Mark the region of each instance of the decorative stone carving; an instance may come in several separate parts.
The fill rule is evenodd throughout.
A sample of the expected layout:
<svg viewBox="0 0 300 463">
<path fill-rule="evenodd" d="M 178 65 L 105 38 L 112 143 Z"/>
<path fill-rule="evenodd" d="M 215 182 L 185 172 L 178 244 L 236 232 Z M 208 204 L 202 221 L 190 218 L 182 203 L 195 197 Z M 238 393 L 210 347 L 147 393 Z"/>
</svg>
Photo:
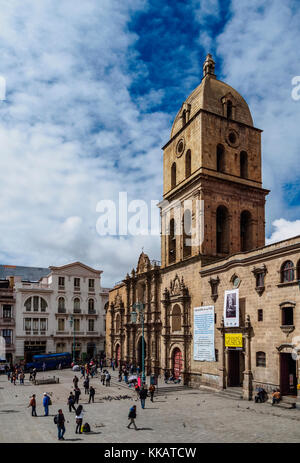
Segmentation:
<svg viewBox="0 0 300 463">
<path fill-rule="evenodd" d="M 143 251 L 140 255 L 138 262 L 137 269 L 136 274 L 137 272 L 137 274 L 146 272 L 151 269 L 151 266 L 149 258 Z"/>
<path fill-rule="evenodd" d="M 215 303 L 218 297 L 218 286 L 220 282 L 220 280 L 218 276 L 215 278 L 211 278 L 209 279 L 209 283 L 211 287 L 211 298 L 212 298 Z"/>
</svg>

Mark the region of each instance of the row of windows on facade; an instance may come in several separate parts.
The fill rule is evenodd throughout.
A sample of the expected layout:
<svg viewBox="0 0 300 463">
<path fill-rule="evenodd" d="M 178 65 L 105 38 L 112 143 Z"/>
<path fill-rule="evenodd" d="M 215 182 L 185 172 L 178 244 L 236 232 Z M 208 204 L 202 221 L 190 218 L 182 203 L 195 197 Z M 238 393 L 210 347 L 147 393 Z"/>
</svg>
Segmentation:
<svg viewBox="0 0 300 463">
<path fill-rule="evenodd" d="M 41 297 L 37 296 L 32 296 L 25 301 L 24 306 L 26 311 L 30 311 L 39 312 L 37 311 L 45 312 L 48 306 L 47 302 Z M 66 311 L 65 301 L 65 297 L 58 297 L 58 311 Z M 81 312 L 81 302 L 79 298 L 75 298 L 73 301 L 73 308 L 74 312 Z M 91 297 L 88 301 L 88 313 L 95 313 L 95 301 Z"/>
<path fill-rule="evenodd" d="M 58 285 L 60 289 L 63 289 L 65 286 L 65 277 L 59 277 L 58 280 Z M 94 279 L 88 279 L 88 286 L 89 290 L 93 291 L 95 288 L 95 283 Z M 73 282 L 74 284 L 74 289 L 80 289 L 80 278 L 74 278 Z"/>
<path fill-rule="evenodd" d="M 216 254 L 228 254 L 230 251 L 230 234 L 229 211 L 225 206 L 218 206 L 216 213 Z M 253 234 L 252 226 L 252 217 L 250 211 L 243 211 L 240 216 L 240 248 L 242 252 L 248 251 L 253 249 L 253 242 L 252 238 Z M 191 240 L 192 224 L 192 214 L 190 210 L 186 209 L 183 215 L 182 220 L 183 250 L 183 258 L 191 256 L 192 250 Z M 172 263 L 176 261 L 176 237 L 180 235 L 176 230 L 176 222 L 174 218 L 170 220 L 169 229 L 169 263 Z"/>
<path fill-rule="evenodd" d="M 23 323 L 23 327 L 24 331 L 30 331 L 31 333 L 31 329 L 34 332 L 46 332 L 48 328 L 48 320 L 45 318 L 32 318 L 34 319 L 28 318 L 24 318 Z"/>
<path fill-rule="evenodd" d="M 48 327 L 48 320 L 43 318 L 24 318 L 24 323 L 23 327 L 24 331 L 29 332 L 33 331 L 34 332 L 43 332 L 47 331 Z M 65 326 L 66 319 L 58 319 L 58 331 L 65 331 Z M 73 319 L 74 327 L 74 331 L 80 331 L 80 319 Z M 94 331 L 95 327 L 95 322 L 92 318 L 92 320 L 88 320 L 88 331 Z M 70 327 L 71 329 L 71 324 Z"/>
<path fill-rule="evenodd" d="M 227 168 L 226 163 L 226 158 L 225 149 L 222 144 L 218 144 L 216 150 L 216 170 L 221 173 L 226 173 Z M 247 179 L 248 177 L 248 155 L 246 151 L 241 151 L 239 156 L 240 170 L 240 177 Z M 185 157 L 185 178 L 190 177 L 191 173 L 191 150 L 187 150 Z M 173 162 L 171 169 L 171 189 L 175 188 L 177 184 L 177 169 L 176 162 Z"/>
<path fill-rule="evenodd" d="M 281 265 L 280 272 L 280 283 L 288 283 L 300 281 L 300 258 L 295 268 L 293 261 L 290 260 L 286 261 Z M 267 267 L 264 265 L 262 270 L 257 269 L 253 271 L 254 275 L 255 275 L 256 287 L 257 290 L 261 289 L 265 287 L 265 276 L 267 272 Z M 211 287 L 211 295 L 214 299 L 214 297 L 218 296 L 218 287 L 220 282 L 219 278 L 209 280 Z"/>
<path fill-rule="evenodd" d="M 65 331 L 66 327 L 66 320 L 64 319 L 58 319 L 58 331 L 62 332 Z M 88 331 L 90 332 L 95 331 L 95 320 L 91 319 L 89 319 L 88 322 Z M 73 328 L 75 332 L 79 332 L 80 330 L 80 319 L 74 319 L 74 328 Z"/>
</svg>

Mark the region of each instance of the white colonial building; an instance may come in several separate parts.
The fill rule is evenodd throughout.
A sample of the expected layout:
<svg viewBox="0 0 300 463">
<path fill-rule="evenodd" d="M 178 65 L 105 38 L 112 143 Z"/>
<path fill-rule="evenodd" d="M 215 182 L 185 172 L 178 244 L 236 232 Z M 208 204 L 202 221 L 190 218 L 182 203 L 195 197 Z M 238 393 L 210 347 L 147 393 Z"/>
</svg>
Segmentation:
<svg viewBox="0 0 300 463">
<path fill-rule="evenodd" d="M 15 360 L 24 359 L 29 362 L 33 354 L 40 353 L 73 352 L 73 343 L 75 338 L 75 352 L 77 358 L 96 356 L 105 351 L 105 305 L 108 300 L 108 288 L 101 288 L 101 277 L 102 271 L 94 269 L 78 262 L 63 266 L 46 268 L 15 267 L 12 273 L 12 267 L 8 268 L 5 277 L 14 277 L 15 313 Z"/>
</svg>

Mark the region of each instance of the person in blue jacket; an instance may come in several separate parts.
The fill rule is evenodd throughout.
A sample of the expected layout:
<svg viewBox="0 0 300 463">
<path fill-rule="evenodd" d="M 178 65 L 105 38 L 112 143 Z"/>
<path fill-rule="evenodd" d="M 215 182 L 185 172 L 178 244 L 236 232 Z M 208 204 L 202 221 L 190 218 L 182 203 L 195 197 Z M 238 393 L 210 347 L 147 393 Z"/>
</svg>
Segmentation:
<svg viewBox="0 0 300 463">
<path fill-rule="evenodd" d="M 48 416 L 49 412 L 50 397 L 46 394 L 48 393 L 44 393 L 43 402 L 44 412 L 45 410 L 44 416 Z"/>
</svg>

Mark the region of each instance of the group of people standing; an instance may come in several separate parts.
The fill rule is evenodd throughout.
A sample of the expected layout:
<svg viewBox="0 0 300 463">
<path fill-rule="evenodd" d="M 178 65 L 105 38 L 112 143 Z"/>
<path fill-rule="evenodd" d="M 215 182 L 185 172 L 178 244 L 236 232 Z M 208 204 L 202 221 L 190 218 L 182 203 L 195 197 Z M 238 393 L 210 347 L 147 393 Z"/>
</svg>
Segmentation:
<svg viewBox="0 0 300 463">
<path fill-rule="evenodd" d="M 23 368 L 19 365 L 11 366 L 6 365 L 5 368 L 5 372 L 9 381 L 13 384 L 16 385 L 16 381 L 19 380 L 20 384 L 20 385 L 24 385 L 25 375 Z"/>
</svg>

